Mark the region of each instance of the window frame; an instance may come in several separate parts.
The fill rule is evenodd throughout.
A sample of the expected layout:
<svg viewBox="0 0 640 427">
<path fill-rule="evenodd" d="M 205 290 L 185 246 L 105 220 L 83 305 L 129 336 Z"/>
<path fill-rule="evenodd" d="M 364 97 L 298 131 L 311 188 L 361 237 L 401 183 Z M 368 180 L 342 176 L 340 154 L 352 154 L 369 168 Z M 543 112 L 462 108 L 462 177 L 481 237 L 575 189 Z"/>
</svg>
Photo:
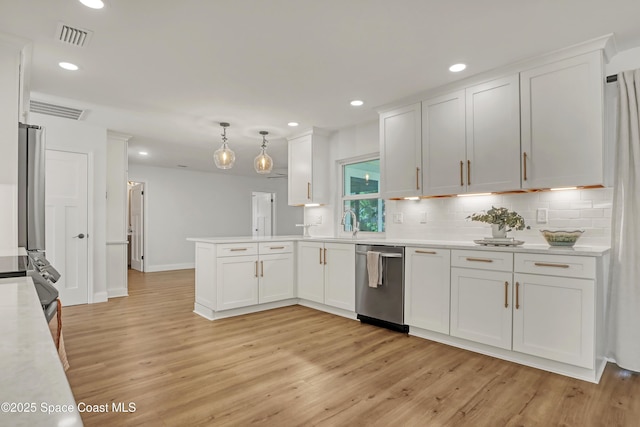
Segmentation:
<svg viewBox="0 0 640 427">
<path fill-rule="evenodd" d="M 380 154 L 378 152 L 342 159 L 336 162 L 339 173 L 337 197 L 337 216 L 336 225 L 338 237 L 352 237 L 352 231 L 345 231 L 341 224 L 342 217 L 344 210 L 345 201 L 358 200 L 377 199 L 379 204 L 385 202 L 380 193 L 380 181 L 378 181 L 378 192 L 365 194 L 351 195 L 345 195 L 345 167 L 352 164 L 361 163 L 374 160 L 380 160 Z M 376 238 L 384 238 L 385 231 L 376 232 L 366 231 L 359 231 L 358 234 L 360 236 Z M 386 221 L 383 221 L 384 227 L 386 231 Z"/>
</svg>

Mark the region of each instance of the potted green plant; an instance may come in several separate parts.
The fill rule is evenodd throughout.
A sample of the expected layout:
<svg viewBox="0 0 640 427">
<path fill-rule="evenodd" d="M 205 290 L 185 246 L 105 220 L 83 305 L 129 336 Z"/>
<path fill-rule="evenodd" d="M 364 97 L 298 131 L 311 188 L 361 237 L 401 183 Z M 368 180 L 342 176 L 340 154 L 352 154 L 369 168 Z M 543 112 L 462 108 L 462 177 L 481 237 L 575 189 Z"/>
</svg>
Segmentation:
<svg viewBox="0 0 640 427">
<path fill-rule="evenodd" d="M 529 227 L 525 225 L 525 221 L 523 217 L 515 211 L 511 211 L 503 207 L 497 208 L 492 205 L 492 208 L 485 212 L 474 213 L 466 218 L 472 221 L 476 221 L 488 223 L 492 225 L 492 236 L 495 238 L 502 238 L 506 237 L 506 233 L 513 230 L 522 230 Z"/>
</svg>

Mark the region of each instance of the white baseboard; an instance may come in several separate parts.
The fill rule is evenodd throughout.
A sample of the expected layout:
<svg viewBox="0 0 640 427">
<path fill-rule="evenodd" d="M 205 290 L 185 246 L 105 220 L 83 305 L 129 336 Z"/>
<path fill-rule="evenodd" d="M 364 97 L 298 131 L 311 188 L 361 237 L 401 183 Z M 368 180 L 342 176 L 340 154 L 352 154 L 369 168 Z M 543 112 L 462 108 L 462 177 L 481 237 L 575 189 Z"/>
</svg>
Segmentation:
<svg viewBox="0 0 640 427">
<path fill-rule="evenodd" d="M 119 288 L 115 289 L 109 289 L 108 292 L 108 298 L 111 299 L 109 298 L 123 297 L 128 296 L 128 289 L 126 288 Z"/>
<path fill-rule="evenodd" d="M 195 263 L 182 263 L 180 264 L 171 264 L 159 265 L 147 266 L 144 272 L 157 272 L 174 270 L 195 269 Z"/>
<path fill-rule="evenodd" d="M 107 292 L 97 292 L 99 293 L 94 293 L 92 302 L 90 303 L 96 303 L 107 302 L 108 300 L 108 296 Z"/>
</svg>

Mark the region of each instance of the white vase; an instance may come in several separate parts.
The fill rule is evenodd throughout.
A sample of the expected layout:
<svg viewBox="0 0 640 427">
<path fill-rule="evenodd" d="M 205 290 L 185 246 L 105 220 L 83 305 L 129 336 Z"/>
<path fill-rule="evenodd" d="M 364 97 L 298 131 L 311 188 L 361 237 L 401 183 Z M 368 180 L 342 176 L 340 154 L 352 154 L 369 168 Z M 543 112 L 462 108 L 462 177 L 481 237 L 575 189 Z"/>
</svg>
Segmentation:
<svg viewBox="0 0 640 427">
<path fill-rule="evenodd" d="M 506 226 L 501 229 L 499 224 L 491 224 L 492 230 L 492 237 L 495 238 L 506 238 Z"/>
</svg>

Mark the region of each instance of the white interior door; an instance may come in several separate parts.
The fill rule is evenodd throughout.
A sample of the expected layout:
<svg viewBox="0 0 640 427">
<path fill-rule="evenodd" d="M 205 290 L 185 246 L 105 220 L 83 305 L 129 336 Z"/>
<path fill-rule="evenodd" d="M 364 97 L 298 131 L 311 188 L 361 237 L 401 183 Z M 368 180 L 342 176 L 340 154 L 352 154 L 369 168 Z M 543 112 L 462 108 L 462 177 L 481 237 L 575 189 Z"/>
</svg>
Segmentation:
<svg viewBox="0 0 640 427">
<path fill-rule="evenodd" d="M 53 266 L 62 274 L 56 285 L 59 292 L 61 301 L 64 306 L 88 303 L 88 264 L 89 260 L 88 253 L 88 166 L 88 154 L 50 150 L 46 150 L 46 169 L 45 173 L 46 187 L 46 209 L 45 213 L 46 235 L 46 256 Z"/>
<path fill-rule="evenodd" d="M 143 200 L 144 194 L 144 183 L 137 183 L 130 190 L 130 199 L 131 207 L 130 205 L 131 249 L 131 268 L 143 272 L 144 270 L 144 226 L 143 228 L 144 206 Z"/>
<path fill-rule="evenodd" d="M 273 217 L 274 193 L 252 192 L 252 236 L 257 237 L 272 236 L 273 230 Z"/>
</svg>

